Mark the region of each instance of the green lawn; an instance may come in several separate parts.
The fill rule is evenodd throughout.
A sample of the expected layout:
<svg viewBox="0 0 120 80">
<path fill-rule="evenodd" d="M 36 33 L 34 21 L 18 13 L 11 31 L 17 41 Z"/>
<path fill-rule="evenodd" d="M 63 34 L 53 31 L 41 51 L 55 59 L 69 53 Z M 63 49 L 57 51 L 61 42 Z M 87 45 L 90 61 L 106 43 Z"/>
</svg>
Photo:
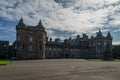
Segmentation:
<svg viewBox="0 0 120 80">
<path fill-rule="evenodd" d="M 10 60 L 6 59 L 2 59 L 1 61 L 0 59 L 0 65 L 7 65 L 8 64 Z"/>
</svg>

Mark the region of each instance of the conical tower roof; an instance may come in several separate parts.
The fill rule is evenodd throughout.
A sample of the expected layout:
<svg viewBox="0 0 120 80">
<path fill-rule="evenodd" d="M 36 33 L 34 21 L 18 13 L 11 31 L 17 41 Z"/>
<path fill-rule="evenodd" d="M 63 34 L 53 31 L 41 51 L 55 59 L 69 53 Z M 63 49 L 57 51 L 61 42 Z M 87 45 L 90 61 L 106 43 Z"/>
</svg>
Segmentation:
<svg viewBox="0 0 120 80">
<path fill-rule="evenodd" d="M 97 31 L 97 37 L 102 37 L 103 36 L 101 31 L 100 28 L 98 33 Z"/>
<path fill-rule="evenodd" d="M 19 21 L 18 25 L 25 25 L 23 21 L 22 16 L 21 19 Z"/>
<path fill-rule="evenodd" d="M 42 25 L 42 24 L 41 20 L 40 20 L 37 26 L 37 27 L 41 27 Z"/>
<path fill-rule="evenodd" d="M 41 23 L 41 19 L 36 27 L 38 27 L 42 29 L 46 29 L 43 27 L 42 21 Z"/>
<path fill-rule="evenodd" d="M 108 32 L 107 37 L 110 38 L 111 38 L 111 36 L 110 32 Z"/>
</svg>

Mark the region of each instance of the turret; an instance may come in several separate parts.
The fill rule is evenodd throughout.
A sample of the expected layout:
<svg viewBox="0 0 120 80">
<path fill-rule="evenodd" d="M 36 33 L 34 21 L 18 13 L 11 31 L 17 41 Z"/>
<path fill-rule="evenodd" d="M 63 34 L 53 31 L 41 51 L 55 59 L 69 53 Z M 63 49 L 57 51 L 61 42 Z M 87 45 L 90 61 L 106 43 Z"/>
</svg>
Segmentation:
<svg viewBox="0 0 120 80">
<path fill-rule="evenodd" d="M 88 36 L 85 34 L 83 34 L 83 38 L 86 39 L 88 39 Z"/>
<path fill-rule="evenodd" d="M 91 36 L 91 40 L 92 39 L 95 37 Z"/>
<path fill-rule="evenodd" d="M 80 38 L 80 35 L 77 35 L 76 37 L 77 39 Z"/>
<path fill-rule="evenodd" d="M 97 37 L 102 37 L 103 36 L 101 30 L 100 32 L 100 28 L 98 33 L 97 31 Z"/>
<path fill-rule="evenodd" d="M 108 32 L 107 37 L 108 38 L 112 38 L 110 32 Z"/>
<path fill-rule="evenodd" d="M 44 29 L 42 22 L 41 21 L 41 19 L 36 27 L 40 28 L 41 29 L 45 30 L 45 27 Z"/>
<path fill-rule="evenodd" d="M 18 26 L 19 25 L 24 26 L 25 25 L 22 18 L 19 20 Z"/>
<path fill-rule="evenodd" d="M 69 37 L 69 40 L 71 40 L 71 37 Z"/>
<path fill-rule="evenodd" d="M 52 38 L 50 38 L 50 42 L 52 42 Z"/>
</svg>

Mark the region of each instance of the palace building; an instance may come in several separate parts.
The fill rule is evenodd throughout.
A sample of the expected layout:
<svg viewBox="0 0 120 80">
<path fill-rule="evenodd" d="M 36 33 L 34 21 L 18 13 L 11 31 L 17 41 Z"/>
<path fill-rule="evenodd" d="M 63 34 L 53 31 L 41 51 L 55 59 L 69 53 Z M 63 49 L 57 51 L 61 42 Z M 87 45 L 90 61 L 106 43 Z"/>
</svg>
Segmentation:
<svg viewBox="0 0 120 80">
<path fill-rule="evenodd" d="M 46 30 L 41 21 L 35 26 L 29 26 L 25 25 L 22 18 L 21 18 L 17 26 L 16 27 L 16 39 L 15 43 L 16 55 L 17 59 L 37 59 L 54 58 L 81 58 L 85 59 L 94 58 L 102 58 L 104 53 L 107 46 L 109 46 L 109 50 L 112 50 L 112 37 L 109 31 L 107 35 L 108 36 L 103 36 L 101 31 L 99 30 L 96 35 L 97 36 L 91 36 L 91 38 L 88 37 L 87 34 L 83 34 L 83 36 L 77 35 L 76 38 L 72 39 L 71 37 L 68 39 L 64 39 L 66 40 L 62 41 L 58 38 L 54 40 L 53 41 L 51 37 L 49 41 L 48 39 Z"/>
</svg>

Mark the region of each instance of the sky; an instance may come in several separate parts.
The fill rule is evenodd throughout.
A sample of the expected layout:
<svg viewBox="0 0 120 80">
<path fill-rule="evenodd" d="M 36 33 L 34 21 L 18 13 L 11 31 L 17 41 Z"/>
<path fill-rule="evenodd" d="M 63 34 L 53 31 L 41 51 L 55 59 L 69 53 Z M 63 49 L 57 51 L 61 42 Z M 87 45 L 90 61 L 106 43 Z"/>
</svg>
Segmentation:
<svg viewBox="0 0 120 80">
<path fill-rule="evenodd" d="M 16 40 L 16 26 L 18 23 L 21 17 L 23 18 L 25 24 L 28 25 L 33 25 L 33 26 L 37 25 L 40 20 L 41 20 L 47 32 L 47 36 L 50 38 L 51 37 L 54 39 L 58 37 L 59 37 L 62 39 L 68 38 L 78 34 L 81 36 L 84 33 L 88 34 L 89 37 L 93 35 L 94 36 L 95 36 L 97 31 L 100 29 L 103 33 L 104 36 L 106 36 L 109 30 L 113 38 L 113 45 L 117 45 L 120 44 L 120 0 L 0 0 L 0 40 L 5 40 L 10 41 L 10 45 L 11 44 Z"/>
</svg>

